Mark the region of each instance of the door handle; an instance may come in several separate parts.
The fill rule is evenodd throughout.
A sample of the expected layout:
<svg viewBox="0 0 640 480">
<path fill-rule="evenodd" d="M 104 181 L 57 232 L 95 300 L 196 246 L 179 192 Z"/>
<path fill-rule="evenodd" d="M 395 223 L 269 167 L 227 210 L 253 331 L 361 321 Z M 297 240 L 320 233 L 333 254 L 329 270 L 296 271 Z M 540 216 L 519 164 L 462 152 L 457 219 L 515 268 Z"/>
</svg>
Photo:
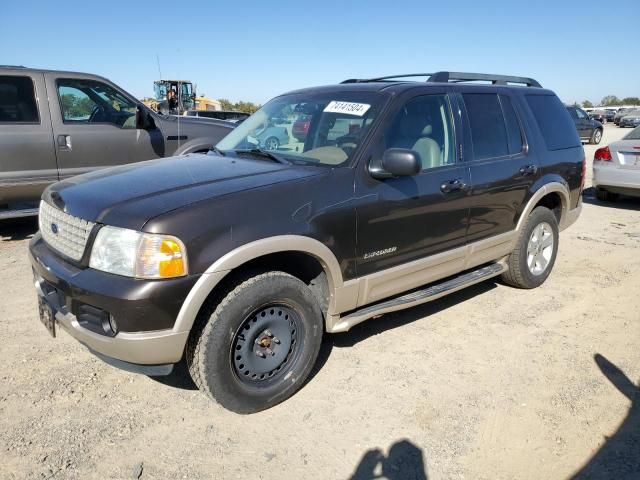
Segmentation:
<svg viewBox="0 0 640 480">
<path fill-rule="evenodd" d="M 444 193 L 448 193 L 465 189 L 466 185 L 462 180 L 458 179 L 454 179 L 447 182 L 442 183 L 440 190 Z"/>
<path fill-rule="evenodd" d="M 62 134 L 57 136 L 57 143 L 60 150 L 67 150 L 71 151 L 72 149 L 71 136 Z"/>
<path fill-rule="evenodd" d="M 531 175 L 535 174 L 537 171 L 537 166 L 535 165 L 528 165 L 524 166 L 519 169 L 519 173 L 524 176 Z"/>
</svg>

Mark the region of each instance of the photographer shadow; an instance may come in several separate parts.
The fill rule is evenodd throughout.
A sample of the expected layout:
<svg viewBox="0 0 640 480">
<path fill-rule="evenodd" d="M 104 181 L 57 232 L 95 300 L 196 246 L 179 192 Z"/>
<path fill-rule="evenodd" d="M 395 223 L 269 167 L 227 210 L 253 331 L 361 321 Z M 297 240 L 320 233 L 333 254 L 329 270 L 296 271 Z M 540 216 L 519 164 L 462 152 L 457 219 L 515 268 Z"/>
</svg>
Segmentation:
<svg viewBox="0 0 640 480">
<path fill-rule="evenodd" d="M 349 480 L 372 480 L 376 479 L 381 480 L 427 480 L 427 473 L 423 458 L 422 450 L 406 439 L 397 442 L 392 445 L 386 458 L 381 449 L 372 449 L 365 453 Z"/>
<path fill-rule="evenodd" d="M 602 372 L 615 387 L 632 402 L 628 414 L 617 431 L 612 436 L 608 437 L 603 445 L 583 467 L 571 477 L 572 480 L 599 479 L 614 479 L 619 480 L 640 478 L 640 388 L 636 385 L 615 365 L 599 354 L 595 354 L 594 358 L 596 363 Z"/>
</svg>

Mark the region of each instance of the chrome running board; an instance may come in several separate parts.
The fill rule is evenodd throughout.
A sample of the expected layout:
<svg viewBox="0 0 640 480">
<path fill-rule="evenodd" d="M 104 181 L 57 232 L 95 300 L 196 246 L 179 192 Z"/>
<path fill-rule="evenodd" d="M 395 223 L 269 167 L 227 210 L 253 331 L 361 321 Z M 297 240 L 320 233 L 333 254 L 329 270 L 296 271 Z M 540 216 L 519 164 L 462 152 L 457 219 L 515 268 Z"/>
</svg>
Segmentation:
<svg viewBox="0 0 640 480">
<path fill-rule="evenodd" d="M 419 305 L 431 301 L 501 274 L 509 268 L 503 263 L 493 263 L 439 282 L 433 283 L 425 288 L 388 300 L 384 300 L 361 308 L 340 318 L 334 325 L 330 333 L 345 332 L 355 325 L 373 317 Z"/>
</svg>

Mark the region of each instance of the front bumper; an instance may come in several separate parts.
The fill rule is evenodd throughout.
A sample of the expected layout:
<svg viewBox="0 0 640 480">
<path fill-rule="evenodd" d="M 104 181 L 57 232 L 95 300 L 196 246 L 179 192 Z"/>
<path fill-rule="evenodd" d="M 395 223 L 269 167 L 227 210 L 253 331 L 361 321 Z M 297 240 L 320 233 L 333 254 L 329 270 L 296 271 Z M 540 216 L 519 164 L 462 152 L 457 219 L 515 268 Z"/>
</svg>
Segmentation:
<svg viewBox="0 0 640 480">
<path fill-rule="evenodd" d="M 169 374 L 168 365 L 180 361 L 189 332 L 176 330 L 175 320 L 184 300 L 197 280 L 197 275 L 167 280 L 139 280 L 109 274 L 91 269 L 79 269 L 63 260 L 49 249 L 38 232 L 30 242 L 29 255 L 34 272 L 35 286 L 38 295 L 51 309 L 59 326 L 105 361 L 123 369 L 151 374 Z M 112 315 L 118 326 L 118 332 L 101 332 L 93 326 L 86 328 L 78 319 L 81 306 L 89 306 Z"/>
<path fill-rule="evenodd" d="M 634 167 L 623 167 L 613 164 L 609 165 L 610 162 L 594 162 L 593 171 L 593 178 L 592 183 L 595 188 L 602 188 L 615 193 L 620 193 L 632 195 L 640 195 L 640 168 Z M 598 163 L 605 163 L 605 165 L 598 165 Z"/>
</svg>

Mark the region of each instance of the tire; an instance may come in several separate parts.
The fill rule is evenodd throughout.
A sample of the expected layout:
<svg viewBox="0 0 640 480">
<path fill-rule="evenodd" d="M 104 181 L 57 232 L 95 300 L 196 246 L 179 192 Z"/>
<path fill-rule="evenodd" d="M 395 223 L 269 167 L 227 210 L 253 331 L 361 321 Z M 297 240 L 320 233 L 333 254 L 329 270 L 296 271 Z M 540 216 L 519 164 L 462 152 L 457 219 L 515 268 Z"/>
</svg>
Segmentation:
<svg viewBox="0 0 640 480">
<path fill-rule="evenodd" d="M 596 188 L 595 194 L 597 199 L 604 202 L 611 201 L 617 201 L 619 197 L 619 194 L 613 193 L 601 188 Z"/>
<path fill-rule="evenodd" d="M 529 216 L 517 240 L 516 247 L 507 259 L 508 271 L 502 274 L 502 280 L 506 283 L 517 288 L 530 289 L 540 286 L 548 277 L 552 270 L 556 258 L 559 241 L 559 232 L 557 220 L 552 211 L 544 207 L 536 207 Z M 534 231 L 538 238 L 547 238 L 552 234 L 552 242 L 550 247 L 545 247 L 545 243 L 534 242 Z M 542 266 L 543 260 L 546 264 L 539 272 L 538 267 Z M 538 253 L 533 253 L 538 246 Z M 545 232 L 542 237 L 540 232 Z"/>
<path fill-rule="evenodd" d="M 290 397 L 302 386 L 309 375 L 319 353 L 323 332 L 323 316 L 318 302 L 306 284 L 287 273 L 274 271 L 257 275 L 239 282 L 218 303 L 210 305 L 201 311 L 187 344 L 186 358 L 190 373 L 197 387 L 226 409 L 242 414 L 254 413 L 271 407 Z"/>
<path fill-rule="evenodd" d="M 278 149 L 280 145 L 279 140 L 275 137 L 269 137 L 264 141 L 265 149 L 268 150 L 272 151 Z"/>
<path fill-rule="evenodd" d="M 602 133 L 603 133 L 601 129 L 595 129 L 592 135 L 589 143 L 594 144 L 599 144 L 602 138 Z"/>
</svg>

